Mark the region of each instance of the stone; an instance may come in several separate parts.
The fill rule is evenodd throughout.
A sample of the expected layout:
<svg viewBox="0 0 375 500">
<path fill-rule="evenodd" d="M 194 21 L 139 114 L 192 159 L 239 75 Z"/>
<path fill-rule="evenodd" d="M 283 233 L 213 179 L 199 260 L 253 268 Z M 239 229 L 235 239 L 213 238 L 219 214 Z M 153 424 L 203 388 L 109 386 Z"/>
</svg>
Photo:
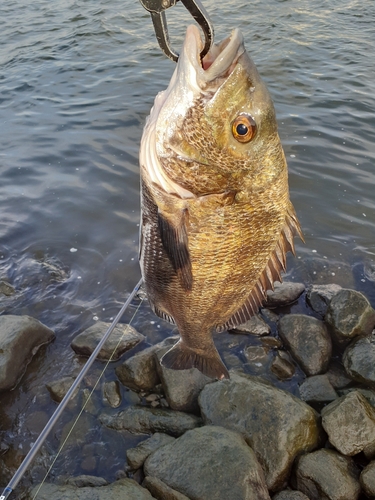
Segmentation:
<svg viewBox="0 0 375 500">
<path fill-rule="evenodd" d="M 270 349 L 266 347 L 262 346 L 247 346 L 244 350 L 244 354 L 246 359 L 250 364 L 254 365 L 259 368 L 263 368 L 270 363 L 272 356 Z"/>
<path fill-rule="evenodd" d="M 305 290 L 305 285 L 302 283 L 286 282 L 282 283 L 276 282 L 274 284 L 274 291 L 268 290 L 267 293 L 267 300 L 265 305 L 267 308 L 271 308 L 282 307 L 290 304 L 296 301 Z"/>
<path fill-rule="evenodd" d="M 0 318 L 0 391 L 13 389 L 17 384 L 23 375 L 29 363 L 41 346 L 52 341 L 55 336 L 52 330 L 37 320 L 29 316 L 3 315 Z"/>
<path fill-rule="evenodd" d="M 143 488 L 134 480 L 125 478 L 105 486 L 95 487 L 78 487 L 71 485 L 57 485 L 49 483 L 44 483 L 38 493 L 38 485 L 31 491 L 31 499 L 37 495 L 38 500 L 49 500 L 53 499 L 58 500 L 126 500 L 151 500 L 154 498 L 147 489 Z"/>
<path fill-rule="evenodd" d="M 335 284 L 327 284 L 325 285 L 312 285 L 307 291 L 306 297 L 308 303 L 314 311 L 322 316 L 326 314 L 329 304 L 333 296 L 343 288 L 339 285 Z"/>
<path fill-rule="evenodd" d="M 232 431 L 216 426 L 205 426 L 187 432 L 172 443 L 160 448 L 149 456 L 144 465 L 145 475 L 158 478 L 169 486 L 190 498 L 204 500 L 255 500 L 263 500 L 270 499 L 265 483 L 263 472 L 252 450 L 240 435 Z"/>
<path fill-rule="evenodd" d="M 56 402 L 60 403 L 74 382 L 76 377 L 67 376 L 55 381 L 46 384 L 46 387 L 50 394 L 52 399 Z M 72 395 L 72 400 L 78 393 L 80 388 L 77 388 Z"/>
<path fill-rule="evenodd" d="M 281 318 L 279 322 L 279 333 L 281 337 L 290 350 L 292 355 L 303 370 L 309 376 L 323 373 L 327 370 L 331 356 L 332 350 L 332 342 L 326 327 L 322 321 L 310 316 L 299 314 L 290 314 Z"/>
<path fill-rule="evenodd" d="M 135 448 L 131 448 L 126 451 L 127 461 L 132 470 L 135 470 L 141 467 L 149 455 L 156 450 L 162 446 L 166 445 L 175 440 L 176 439 L 166 434 L 160 433 L 155 433 L 154 435 L 138 444 Z"/>
<path fill-rule="evenodd" d="M 331 326 L 334 338 L 339 346 L 344 346 L 350 342 L 354 337 L 370 335 L 375 324 L 375 311 L 371 306 L 367 299 L 362 293 L 349 289 L 343 289 L 334 295 L 330 303 L 324 320 Z"/>
<path fill-rule="evenodd" d="M 199 417 L 185 413 L 167 409 L 131 406 L 115 415 L 103 413 L 100 416 L 100 422 L 110 428 L 121 431 L 126 430 L 133 433 L 141 433 L 148 434 L 156 432 L 165 433 L 174 436 L 179 436 L 189 430 L 201 425 L 202 421 Z"/>
<path fill-rule="evenodd" d="M 353 379 L 359 382 L 364 383 L 374 388 L 375 388 L 375 335 L 371 335 L 352 342 L 346 349 L 343 355 L 343 364 L 348 375 Z"/>
<path fill-rule="evenodd" d="M 357 500 L 360 494 L 360 486 L 358 478 L 359 472 L 352 459 L 341 455 L 333 450 L 325 449 L 321 449 L 312 453 L 306 454 L 298 458 L 295 468 L 292 480 L 292 485 L 302 492 L 305 493 L 310 500 Z"/>
<path fill-rule="evenodd" d="M 375 461 L 372 461 L 363 469 L 360 475 L 360 483 L 363 490 L 366 495 L 371 498 L 375 497 Z"/>
<path fill-rule="evenodd" d="M 0 280 L 0 294 L 7 296 L 11 296 L 15 294 L 15 290 L 14 287 L 7 282 L 3 280 Z"/>
<path fill-rule="evenodd" d="M 157 361 L 156 366 L 162 385 L 166 399 L 171 409 L 179 411 L 199 413 L 198 397 L 204 386 L 208 383 L 213 382 L 213 379 L 203 375 L 200 371 L 195 368 L 184 370 L 175 370 L 166 368 L 160 364 L 160 360 L 165 353 L 171 348 L 169 347 L 164 347 L 157 350 L 155 354 Z"/>
<path fill-rule="evenodd" d="M 120 406 L 122 401 L 120 386 L 118 381 L 111 381 L 105 383 L 103 389 L 103 395 L 105 399 L 112 408 L 116 408 Z"/>
<path fill-rule="evenodd" d="M 294 490 L 283 490 L 272 497 L 272 500 L 310 500 L 306 495 L 301 492 Z"/>
<path fill-rule="evenodd" d="M 328 436 L 330 443 L 340 452 L 344 455 L 353 456 L 363 451 L 366 455 L 371 457 L 375 450 L 375 410 L 366 399 L 359 391 L 353 391 L 348 394 L 339 398 L 322 409 L 322 425 Z"/>
<path fill-rule="evenodd" d="M 331 360 L 328 370 L 326 374 L 331 384 L 336 390 L 345 388 L 352 383 L 352 379 L 348 376 L 342 363 L 336 360 Z"/>
<path fill-rule="evenodd" d="M 199 402 L 203 419 L 206 425 L 218 425 L 238 432 L 243 436 L 254 451 L 265 473 L 267 486 L 272 491 L 276 491 L 281 488 L 288 477 L 294 460 L 301 453 L 313 450 L 320 442 L 320 431 L 316 412 L 308 405 L 289 393 L 277 388 L 258 377 L 254 377 L 240 373 L 230 372 L 231 379 L 206 385 L 199 396 Z"/>
<path fill-rule="evenodd" d="M 155 477 L 151 476 L 147 476 L 143 481 L 142 486 L 148 489 L 153 496 L 158 500 L 189 500 L 189 498 L 175 490 L 171 488 L 162 481 Z"/>
<path fill-rule="evenodd" d="M 375 391 L 370 389 L 365 389 L 362 387 L 352 387 L 354 388 L 349 388 L 341 390 L 338 392 L 340 396 L 346 395 L 354 391 L 359 391 L 367 400 L 371 405 L 371 406 L 375 408 Z"/>
<path fill-rule="evenodd" d="M 269 325 L 258 315 L 254 315 L 246 322 L 238 326 L 234 329 L 229 331 L 229 333 L 250 334 L 258 336 L 265 336 L 271 334 L 271 329 Z"/>
<path fill-rule="evenodd" d="M 262 337 L 260 340 L 263 346 L 266 347 L 274 349 L 281 349 L 283 346 L 283 344 L 281 340 L 277 338 L 270 336 L 264 336 L 266 337 Z"/>
<path fill-rule="evenodd" d="M 85 475 L 80 475 L 82 476 L 70 477 L 66 482 L 66 484 L 78 487 L 79 488 L 90 486 L 91 487 L 97 487 L 104 486 L 108 485 L 108 481 L 107 481 L 103 478 L 95 476 Z"/>
<path fill-rule="evenodd" d="M 278 350 L 273 360 L 271 367 L 271 371 L 281 380 L 287 380 L 293 377 L 295 370 L 295 366 L 290 358 L 289 354 L 284 351 Z"/>
<path fill-rule="evenodd" d="M 104 361 L 110 360 L 115 361 L 119 359 L 124 353 L 132 348 L 145 339 L 143 335 L 138 332 L 130 325 L 118 323 L 97 356 L 97 359 Z M 106 322 L 98 321 L 76 337 L 71 344 L 72 349 L 79 355 L 90 356 L 106 333 L 111 324 Z"/>
<path fill-rule="evenodd" d="M 339 397 L 337 393 L 331 384 L 326 374 L 321 375 L 316 375 L 308 378 L 301 384 L 299 388 L 300 396 L 302 400 L 308 403 L 325 403 L 333 401 Z"/>
</svg>

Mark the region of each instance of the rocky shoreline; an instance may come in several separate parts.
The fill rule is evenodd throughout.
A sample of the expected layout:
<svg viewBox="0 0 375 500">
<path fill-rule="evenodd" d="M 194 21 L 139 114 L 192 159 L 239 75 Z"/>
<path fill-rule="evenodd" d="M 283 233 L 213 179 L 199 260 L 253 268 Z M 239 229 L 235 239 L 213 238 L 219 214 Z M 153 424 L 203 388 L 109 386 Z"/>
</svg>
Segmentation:
<svg viewBox="0 0 375 500">
<path fill-rule="evenodd" d="M 102 389 L 105 406 L 93 414 L 100 425 L 119 433 L 128 432 L 145 436 L 140 443 L 126 452 L 127 461 L 118 475 L 118 480 L 109 484 L 105 479 L 91 475 L 72 477 L 63 484 L 44 484 L 37 498 L 105 499 L 222 500 L 272 499 L 277 500 L 352 500 L 375 497 L 375 311 L 362 293 L 335 285 L 315 285 L 306 290 L 301 283 L 285 283 L 276 285 L 274 292 L 269 292 L 266 306 L 259 315 L 229 334 L 259 339 L 256 345 L 249 342 L 239 357 L 229 349 L 223 355 L 231 376 L 230 380 L 213 381 L 194 369 L 178 372 L 161 367 L 159 359 L 177 338 L 172 336 L 153 346 L 147 346 L 143 335 L 127 325 L 120 324 L 100 354 L 100 360 L 107 360 L 116 345 L 116 360 L 137 345 L 144 347 L 115 368 L 114 380 L 104 383 Z M 53 332 L 32 318 L 5 315 L 0 317 L 0 348 L 2 363 L 0 390 L 6 391 L 14 387 L 22 375 L 28 362 L 39 347 L 53 339 Z M 106 330 L 107 323 L 98 322 L 72 341 L 72 348 L 78 355 L 88 356 Z M 61 400 L 75 378 L 65 377 L 47 384 L 50 397 L 57 402 Z M 279 309 L 298 300 L 302 293 L 306 300 L 306 314 L 275 314 Z M 298 394 L 292 394 L 278 385 L 299 376 Z M 134 395 L 134 404 L 124 404 L 121 398 L 121 385 Z"/>
</svg>

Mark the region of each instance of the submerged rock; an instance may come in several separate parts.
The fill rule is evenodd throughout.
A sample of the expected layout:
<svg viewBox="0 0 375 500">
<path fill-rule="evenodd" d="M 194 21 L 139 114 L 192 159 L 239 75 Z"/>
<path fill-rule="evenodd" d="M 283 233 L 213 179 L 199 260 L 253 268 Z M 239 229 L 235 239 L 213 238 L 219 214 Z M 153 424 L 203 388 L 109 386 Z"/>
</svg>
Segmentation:
<svg viewBox="0 0 375 500">
<path fill-rule="evenodd" d="M 333 284 L 329 284 L 325 285 L 312 285 L 308 290 L 306 295 L 307 301 L 313 310 L 322 316 L 326 314 L 330 302 L 335 294 L 339 292 L 343 288 L 339 285 Z"/>
<path fill-rule="evenodd" d="M 229 331 L 229 333 L 250 334 L 258 336 L 265 336 L 271 334 L 271 329 L 269 325 L 258 315 L 254 315 L 246 322 L 238 326 L 234 329 Z"/>
<path fill-rule="evenodd" d="M 295 366 L 292 361 L 288 353 L 284 351 L 278 350 L 273 360 L 271 367 L 271 371 L 281 380 L 287 380 L 293 377 L 295 370 Z"/>
<path fill-rule="evenodd" d="M 268 290 L 267 293 L 267 300 L 265 306 L 270 308 L 281 307 L 288 305 L 296 301 L 299 297 L 305 290 L 305 286 L 303 283 L 285 282 L 282 283 L 276 282 L 274 284 L 274 291 Z"/>
<path fill-rule="evenodd" d="M 24 373 L 28 364 L 41 346 L 52 341 L 55 336 L 52 330 L 37 320 L 29 316 L 4 315 L 0 317 L 0 391 L 12 389 L 17 384 Z"/>
<path fill-rule="evenodd" d="M 307 378 L 301 385 L 299 389 L 301 399 L 309 403 L 318 403 L 329 402 L 333 401 L 339 397 L 335 390 L 332 386 L 326 374 L 322 375 L 317 375 Z"/>
<path fill-rule="evenodd" d="M 128 465 L 134 470 L 140 468 L 151 453 L 155 451 L 159 448 L 175 440 L 176 439 L 166 434 L 159 433 L 155 433 L 154 435 L 138 444 L 135 448 L 128 449 L 126 453 Z"/>
<path fill-rule="evenodd" d="M 147 476 L 143 481 L 142 486 L 148 489 L 153 496 L 158 500 L 189 500 L 189 498 L 177 491 L 171 488 L 161 480 L 155 477 L 151 476 Z"/>
<path fill-rule="evenodd" d="M 14 287 L 7 282 L 3 280 L 0 280 L 0 295 L 11 296 L 15 294 L 15 290 Z"/>
<path fill-rule="evenodd" d="M 322 321 L 310 316 L 299 314 L 290 314 L 281 318 L 279 322 L 279 334 L 289 348 L 293 356 L 307 375 L 316 375 L 325 372 L 328 367 L 332 350 L 332 342 L 326 327 Z"/>
<path fill-rule="evenodd" d="M 276 491 L 282 487 L 289 474 L 295 457 L 304 452 L 312 450 L 318 446 L 320 437 L 316 412 L 308 405 L 292 395 L 275 387 L 259 378 L 231 372 L 231 379 L 206 385 L 199 398 L 202 416 L 206 424 L 217 425 L 234 430 L 242 434 L 255 453 L 264 470 L 268 488 L 272 491 Z"/>
<path fill-rule="evenodd" d="M 50 394 L 52 399 L 56 402 L 60 403 L 74 382 L 75 381 L 75 377 L 68 376 L 63 378 L 46 384 L 46 387 Z M 72 395 L 72 400 L 78 393 L 80 388 L 77 388 Z"/>
<path fill-rule="evenodd" d="M 366 337 L 358 339 L 348 346 L 345 351 L 343 357 L 343 363 L 346 371 L 351 378 L 355 380 L 369 385 L 375 388 L 375 335 L 371 335 Z"/>
<path fill-rule="evenodd" d="M 104 384 L 103 389 L 103 400 L 105 397 L 105 399 L 112 408 L 116 408 L 120 406 L 121 404 L 122 398 L 121 396 L 120 385 L 118 381 L 109 381 Z"/>
<path fill-rule="evenodd" d="M 255 500 L 270 500 L 265 482 L 263 472 L 252 449 L 248 446 L 240 435 L 229 430 L 214 426 L 206 426 L 186 432 L 182 437 L 150 454 L 145 463 L 144 469 L 146 476 L 156 477 L 172 488 L 191 498 L 203 500 Z"/>
</svg>

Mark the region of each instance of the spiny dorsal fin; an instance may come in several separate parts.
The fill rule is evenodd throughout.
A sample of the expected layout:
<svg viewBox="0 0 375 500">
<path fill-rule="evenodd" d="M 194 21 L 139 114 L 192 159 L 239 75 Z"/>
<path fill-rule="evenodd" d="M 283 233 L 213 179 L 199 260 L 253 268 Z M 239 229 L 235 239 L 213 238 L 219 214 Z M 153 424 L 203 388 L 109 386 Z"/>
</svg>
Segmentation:
<svg viewBox="0 0 375 500">
<path fill-rule="evenodd" d="M 188 209 L 183 209 L 176 220 L 172 222 L 165 217 L 162 213 L 158 212 L 158 226 L 161 239 L 164 248 L 172 264 L 175 271 L 179 276 L 181 281 L 181 284 L 186 291 L 191 290 L 193 281 L 191 264 L 188 246 L 188 235 L 186 226 L 188 215 Z"/>
</svg>

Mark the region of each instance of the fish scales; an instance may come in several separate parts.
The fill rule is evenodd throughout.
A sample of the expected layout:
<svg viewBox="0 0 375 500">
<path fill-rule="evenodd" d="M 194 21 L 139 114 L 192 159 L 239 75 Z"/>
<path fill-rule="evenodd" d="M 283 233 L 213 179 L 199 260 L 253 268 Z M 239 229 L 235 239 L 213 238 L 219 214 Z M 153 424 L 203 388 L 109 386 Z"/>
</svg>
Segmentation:
<svg viewBox="0 0 375 500">
<path fill-rule="evenodd" d="M 287 167 L 277 128 L 272 100 L 255 67 L 245 51 L 241 34 L 237 30 L 226 40 L 213 48 L 201 64 L 200 57 L 201 43 L 198 29 L 193 26 L 188 28 L 182 55 L 168 89 L 157 96 L 142 137 L 140 154 L 142 219 L 141 224 L 140 263 L 148 298 L 156 314 L 177 325 L 181 339 L 161 360 L 169 368 L 178 369 L 197 368 L 207 375 L 221 379 L 229 375 L 215 347 L 212 336 L 215 332 L 234 327 L 245 321 L 256 312 L 264 300 L 266 290 L 273 287 L 273 281 L 281 279 L 280 272 L 285 269 L 285 253 L 294 250 L 293 235 L 302 233 L 289 197 Z"/>
</svg>

